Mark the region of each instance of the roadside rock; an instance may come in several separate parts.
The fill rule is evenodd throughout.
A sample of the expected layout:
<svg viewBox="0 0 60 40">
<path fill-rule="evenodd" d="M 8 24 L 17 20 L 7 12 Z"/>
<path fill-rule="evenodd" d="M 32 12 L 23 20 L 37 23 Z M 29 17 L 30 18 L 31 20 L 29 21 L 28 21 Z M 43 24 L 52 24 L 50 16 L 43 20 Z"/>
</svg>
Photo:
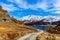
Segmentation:
<svg viewBox="0 0 60 40">
<path fill-rule="evenodd" d="M 45 32 L 44 33 L 38 36 L 37 39 L 38 40 L 55 40 L 55 36 L 49 33 Z"/>
</svg>

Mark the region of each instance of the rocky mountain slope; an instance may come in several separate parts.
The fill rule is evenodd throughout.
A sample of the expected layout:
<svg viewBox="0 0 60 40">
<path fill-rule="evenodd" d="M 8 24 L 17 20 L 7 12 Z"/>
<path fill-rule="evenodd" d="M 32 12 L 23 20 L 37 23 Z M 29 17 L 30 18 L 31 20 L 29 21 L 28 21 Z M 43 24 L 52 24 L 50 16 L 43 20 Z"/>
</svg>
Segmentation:
<svg viewBox="0 0 60 40">
<path fill-rule="evenodd" d="M 22 36 L 29 33 L 35 32 L 39 31 L 35 29 L 34 28 L 23 25 L 18 24 L 14 23 L 2 22 L 0 22 L 0 32 L 1 36 L 7 36 L 7 37 L 1 37 L 2 39 L 0 40 L 4 40 L 4 38 L 6 38 L 6 40 L 7 40 L 7 39 L 8 36 L 9 40 L 11 40 L 19 36 L 21 37 Z"/>
<path fill-rule="evenodd" d="M 38 30 L 31 27 L 27 26 L 24 25 L 23 22 L 20 21 L 14 18 L 12 18 L 9 16 L 7 11 L 2 8 L 2 6 L 0 6 L 0 40 L 13 40 L 17 37 L 20 37 L 24 35 L 29 33 L 38 32 Z"/>
<path fill-rule="evenodd" d="M 10 16 L 9 16 L 7 11 L 2 8 L 2 6 L 0 6 L 0 20 L 4 20 L 5 19 L 10 20 Z"/>
<path fill-rule="evenodd" d="M 55 27 L 52 27 L 47 30 L 47 31 L 51 33 L 60 34 L 60 24 Z"/>
</svg>

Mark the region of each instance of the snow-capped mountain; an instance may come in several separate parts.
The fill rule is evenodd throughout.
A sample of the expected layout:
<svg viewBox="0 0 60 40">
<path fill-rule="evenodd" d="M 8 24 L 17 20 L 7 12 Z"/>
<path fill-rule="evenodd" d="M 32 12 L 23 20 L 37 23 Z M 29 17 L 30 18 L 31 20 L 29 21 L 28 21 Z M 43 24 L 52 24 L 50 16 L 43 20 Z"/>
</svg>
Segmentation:
<svg viewBox="0 0 60 40">
<path fill-rule="evenodd" d="M 28 22 L 36 22 L 41 20 L 41 16 L 29 15 L 27 16 L 22 17 L 22 21 L 30 23 Z"/>
<path fill-rule="evenodd" d="M 20 19 L 26 23 L 33 22 L 35 22 L 43 20 L 43 22 L 51 22 L 60 21 L 60 16 L 39 16 L 31 15 L 27 15 L 29 16 L 25 16 Z"/>
<path fill-rule="evenodd" d="M 60 16 L 48 16 L 46 17 L 45 17 L 43 21 L 46 22 L 51 22 L 60 21 Z"/>
</svg>

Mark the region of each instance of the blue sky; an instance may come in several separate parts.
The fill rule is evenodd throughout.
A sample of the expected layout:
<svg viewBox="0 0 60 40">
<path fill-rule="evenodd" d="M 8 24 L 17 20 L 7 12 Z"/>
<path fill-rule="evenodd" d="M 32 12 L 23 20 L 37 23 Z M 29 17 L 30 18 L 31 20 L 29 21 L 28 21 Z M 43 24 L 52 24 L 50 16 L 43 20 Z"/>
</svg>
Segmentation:
<svg viewBox="0 0 60 40">
<path fill-rule="evenodd" d="M 10 16 L 13 16 L 17 18 L 21 18 L 21 17 L 30 15 L 43 16 L 49 16 L 47 15 L 56 16 L 60 16 L 60 0 L 0 0 L 0 5 L 2 5 L 3 9 L 7 10 Z"/>
</svg>

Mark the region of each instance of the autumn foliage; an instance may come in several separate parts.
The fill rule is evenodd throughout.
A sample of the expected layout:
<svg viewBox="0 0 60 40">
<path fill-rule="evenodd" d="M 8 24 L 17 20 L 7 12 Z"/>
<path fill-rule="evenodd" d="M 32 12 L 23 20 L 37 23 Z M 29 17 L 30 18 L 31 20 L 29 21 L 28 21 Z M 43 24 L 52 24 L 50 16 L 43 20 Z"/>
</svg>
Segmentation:
<svg viewBox="0 0 60 40">
<path fill-rule="evenodd" d="M 23 22 L 12 17 L 12 19 L 11 17 L 12 22 L 20 24 L 23 24 Z"/>
<path fill-rule="evenodd" d="M 51 33 L 60 34 L 60 24 L 55 27 L 52 27 L 48 29 L 50 30 L 46 30 Z"/>
</svg>

